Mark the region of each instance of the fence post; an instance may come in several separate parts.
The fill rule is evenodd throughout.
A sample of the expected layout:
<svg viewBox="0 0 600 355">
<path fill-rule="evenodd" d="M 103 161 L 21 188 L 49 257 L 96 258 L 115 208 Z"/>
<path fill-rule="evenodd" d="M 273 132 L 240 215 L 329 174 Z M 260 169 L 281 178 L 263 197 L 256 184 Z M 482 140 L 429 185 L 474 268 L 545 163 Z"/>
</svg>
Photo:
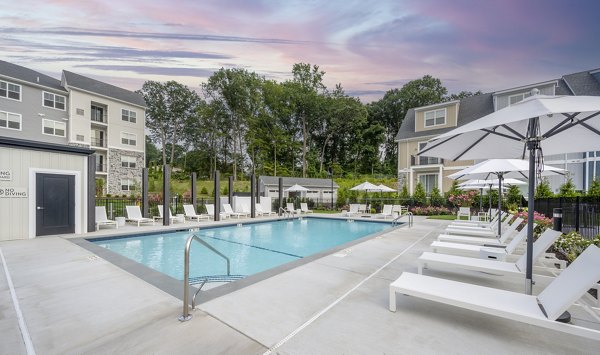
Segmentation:
<svg viewBox="0 0 600 355">
<path fill-rule="evenodd" d="M 250 208 L 251 214 L 251 218 L 255 218 L 256 216 L 255 206 L 256 202 L 256 198 L 255 194 L 256 194 L 255 188 L 256 188 L 255 176 L 253 173 L 251 176 L 251 204 Z"/>
<path fill-rule="evenodd" d="M 194 211 L 197 211 L 197 180 L 196 182 L 197 178 L 196 172 L 192 172 L 191 177 L 191 204 L 193 205 Z"/>
<path fill-rule="evenodd" d="M 575 214 L 575 228 L 576 232 L 579 232 L 580 220 L 579 222 L 580 216 L 580 196 L 577 196 L 576 199 L 576 204 L 575 209 L 576 207 Z"/>
<path fill-rule="evenodd" d="M 219 221 L 220 219 L 220 174 L 219 170 L 215 170 L 214 175 L 214 221 Z"/>
<path fill-rule="evenodd" d="M 148 193 L 148 168 L 143 168 L 142 171 L 142 216 L 146 218 L 149 217 Z"/>
<path fill-rule="evenodd" d="M 281 208 L 283 204 L 283 178 L 281 177 L 279 177 L 278 182 L 278 195 L 279 199 L 278 214 L 279 216 L 283 215 L 281 213 L 280 207 Z"/>
<path fill-rule="evenodd" d="M 169 216 L 170 216 L 169 210 L 170 198 L 170 168 L 168 164 L 164 164 L 163 167 L 163 226 L 170 226 L 170 220 Z"/>
</svg>

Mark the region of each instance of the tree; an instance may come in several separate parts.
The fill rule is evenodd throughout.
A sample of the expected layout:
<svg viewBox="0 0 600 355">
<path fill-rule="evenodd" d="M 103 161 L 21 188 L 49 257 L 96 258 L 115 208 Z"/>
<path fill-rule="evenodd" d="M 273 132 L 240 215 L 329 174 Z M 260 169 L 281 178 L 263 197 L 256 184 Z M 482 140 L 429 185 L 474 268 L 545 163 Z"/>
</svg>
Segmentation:
<svg viewBox="0 0 600 355">
<path fill-rule="evenodd" d="M 435 187 L 433 187 L 430 196 L 430 201 L 432 206 L 442 206 L 444 203 L 444 199 L 441 194 L 440 191 L 437 186 Z"/>
<path fill-rule="evenodd" d="M 594 197 L 599 197 L 600 199 L 600 178 L 597 177 L 597 178 L 593 180 L 590 187 L 587 192 L 587 196 Z"/>
<path fill-rule="evenodd" d="M 162 149 L 163 164 L 167 164 L 167 145 L 171 144 L 169 164 L 173 165 L 175 149 L 176 144 L 181 140 L 181 135 L 187 121 L 191 119 L 196 113 L 196 108 L 200 100 L 197 94 L 186 86 L 174 81 L 169 81 L 163 84 L 155 81 L 146 81 L 139 93 L 143 96 L 147 106 L 146 111 L 146 126 L 150 133 L 152 140 L 159 143 Z"/>
<path fill-rule="evenodd" d="M 507 192 L 507 203 L 510 204 L 519 206 L 521 202 L 522 198 L 522 195 L 520 189 L 517 185 L 510 185 Z"/>
<path fill-rule="evenodd" d="M 426 205 L 427 199 L 425 190 L 421 182 L 418 182 L 415 188 L 415 190 L 413 194 L 413 198 L 416 205 L 421 206 L 422 206 Z"/>
<path fill-rule="evenodd" d="M 542 178 L 540 182 L 537 186 L 535 192 L 535 197 L 536 199 L 541 198 L 547 198 L 555 196 L 550 187 L 550 184 L 547 178 Z"/>
<path fill-rule="evenodd" d="M 159 163 L 161 159 L 161 153 L 158 149 L 154 144 L 149 136 L 145 136 L 146 164 L 144 166 L 149 167 L 151 162 L 155 163 Z"/>
<path fill-rule="evenodd" d="M 571 178 L 568 178 L 566 182 L 560 186 L 558 196 L 563 197 L 575 197 L 579 195 L 576 191 L 575 186 Z"/>
<path fill-rule="evenodd" d="M 469 97 L 480 95 L 484 93 L 480 90 L 479 90 L 475 92 L 466 91 L 462 91 L 456 94 L 452 94 L 444 98 L 444 101 L 451 101 L 460 100 Z"/>
</svg>

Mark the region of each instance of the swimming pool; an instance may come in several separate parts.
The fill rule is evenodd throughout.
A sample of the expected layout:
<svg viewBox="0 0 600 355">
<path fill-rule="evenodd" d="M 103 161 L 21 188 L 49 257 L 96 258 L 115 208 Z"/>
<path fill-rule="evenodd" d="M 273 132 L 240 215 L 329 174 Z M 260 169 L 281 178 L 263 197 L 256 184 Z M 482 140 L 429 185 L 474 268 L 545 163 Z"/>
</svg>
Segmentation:
<svg viewBox="0 0 600 355">
<path fill-rule="evenodd" d="M 244 224 L 223 227 L 205 228 L 195 231 L 185 231 L 160 234 L 141 235 L 104 240 L 89 240 L 96 244 L 176 279 L 182 280 L 184 271 L 184 251 L 186 240 L 192 235 L 196 235 L 227 256 L 231 263 L 230 274 L 240 279 L 335 247 L 360 238 L 391 228 L 391 224 L 384 223 L 353 221 L 312 217 L 308 218 Z M 226 274 L 226 261 L 198 243 L 192 243 L 190 258 L 190 280 L 208 277 L 217 278 Z"/>
</svg>

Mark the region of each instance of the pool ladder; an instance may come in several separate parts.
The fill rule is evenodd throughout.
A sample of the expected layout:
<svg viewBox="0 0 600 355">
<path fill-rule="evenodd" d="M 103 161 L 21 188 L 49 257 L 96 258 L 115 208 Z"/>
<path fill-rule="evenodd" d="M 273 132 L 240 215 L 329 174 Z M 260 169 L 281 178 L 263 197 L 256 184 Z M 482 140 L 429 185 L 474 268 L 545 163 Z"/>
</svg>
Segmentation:
<svg viewBox="0 0 600 355">
<path fill-rule="evenodd" d="M 408 212 L 404 214 L 402 214 L 397 217 L 392 221 L 392 225 L 394 226 L 398 224 L 400 219 L 405 216 L 408 216 L 408 226 L 411 227 L 412 227 L 413 223 L 413 214 L 412 212 Z"/>
<path fill-rule="evenodd" d="M 279 213 L 281 213 L 285 218 L 289 220 L 289 219 L 293 219 L 293 214 L 288 210 L 282 207 L 279 207 Z"/>
<path fill-rule="evenodd" d="M 184 283 L 183 306 L 183 314 L 177 319 L 182 322 L 190 320 L 192 316 L 189 312 L 189 268 L 191 243 L 195 241 L 201 244 L 219 256 L 226 260 L 227 266 L 227 276 L 230 276 L 230 262 L 229 258 L 217 250 L 209 244 L 194 234 L 187 239 L 184 255 Z M 192 311 L 195 307 L 195 301 L 196 297 L 204 285 L 208 280 L 207 276 L 201 284 L 193 296 L 192 301 Z"/>
</svg>

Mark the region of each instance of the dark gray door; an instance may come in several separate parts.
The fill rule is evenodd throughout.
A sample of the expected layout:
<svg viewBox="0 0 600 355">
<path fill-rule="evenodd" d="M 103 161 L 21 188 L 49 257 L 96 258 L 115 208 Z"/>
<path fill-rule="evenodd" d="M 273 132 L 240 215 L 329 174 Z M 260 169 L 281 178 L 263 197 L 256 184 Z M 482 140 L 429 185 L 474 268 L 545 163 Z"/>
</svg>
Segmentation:
<svg viewBox="0 0 600 355">
<path fill-rule="evenodd" d="M 36 236 L 59 234 L 75 233 L 75 177 L 71 175 L 43 174 L 36 174 Z"/>
</svg>

